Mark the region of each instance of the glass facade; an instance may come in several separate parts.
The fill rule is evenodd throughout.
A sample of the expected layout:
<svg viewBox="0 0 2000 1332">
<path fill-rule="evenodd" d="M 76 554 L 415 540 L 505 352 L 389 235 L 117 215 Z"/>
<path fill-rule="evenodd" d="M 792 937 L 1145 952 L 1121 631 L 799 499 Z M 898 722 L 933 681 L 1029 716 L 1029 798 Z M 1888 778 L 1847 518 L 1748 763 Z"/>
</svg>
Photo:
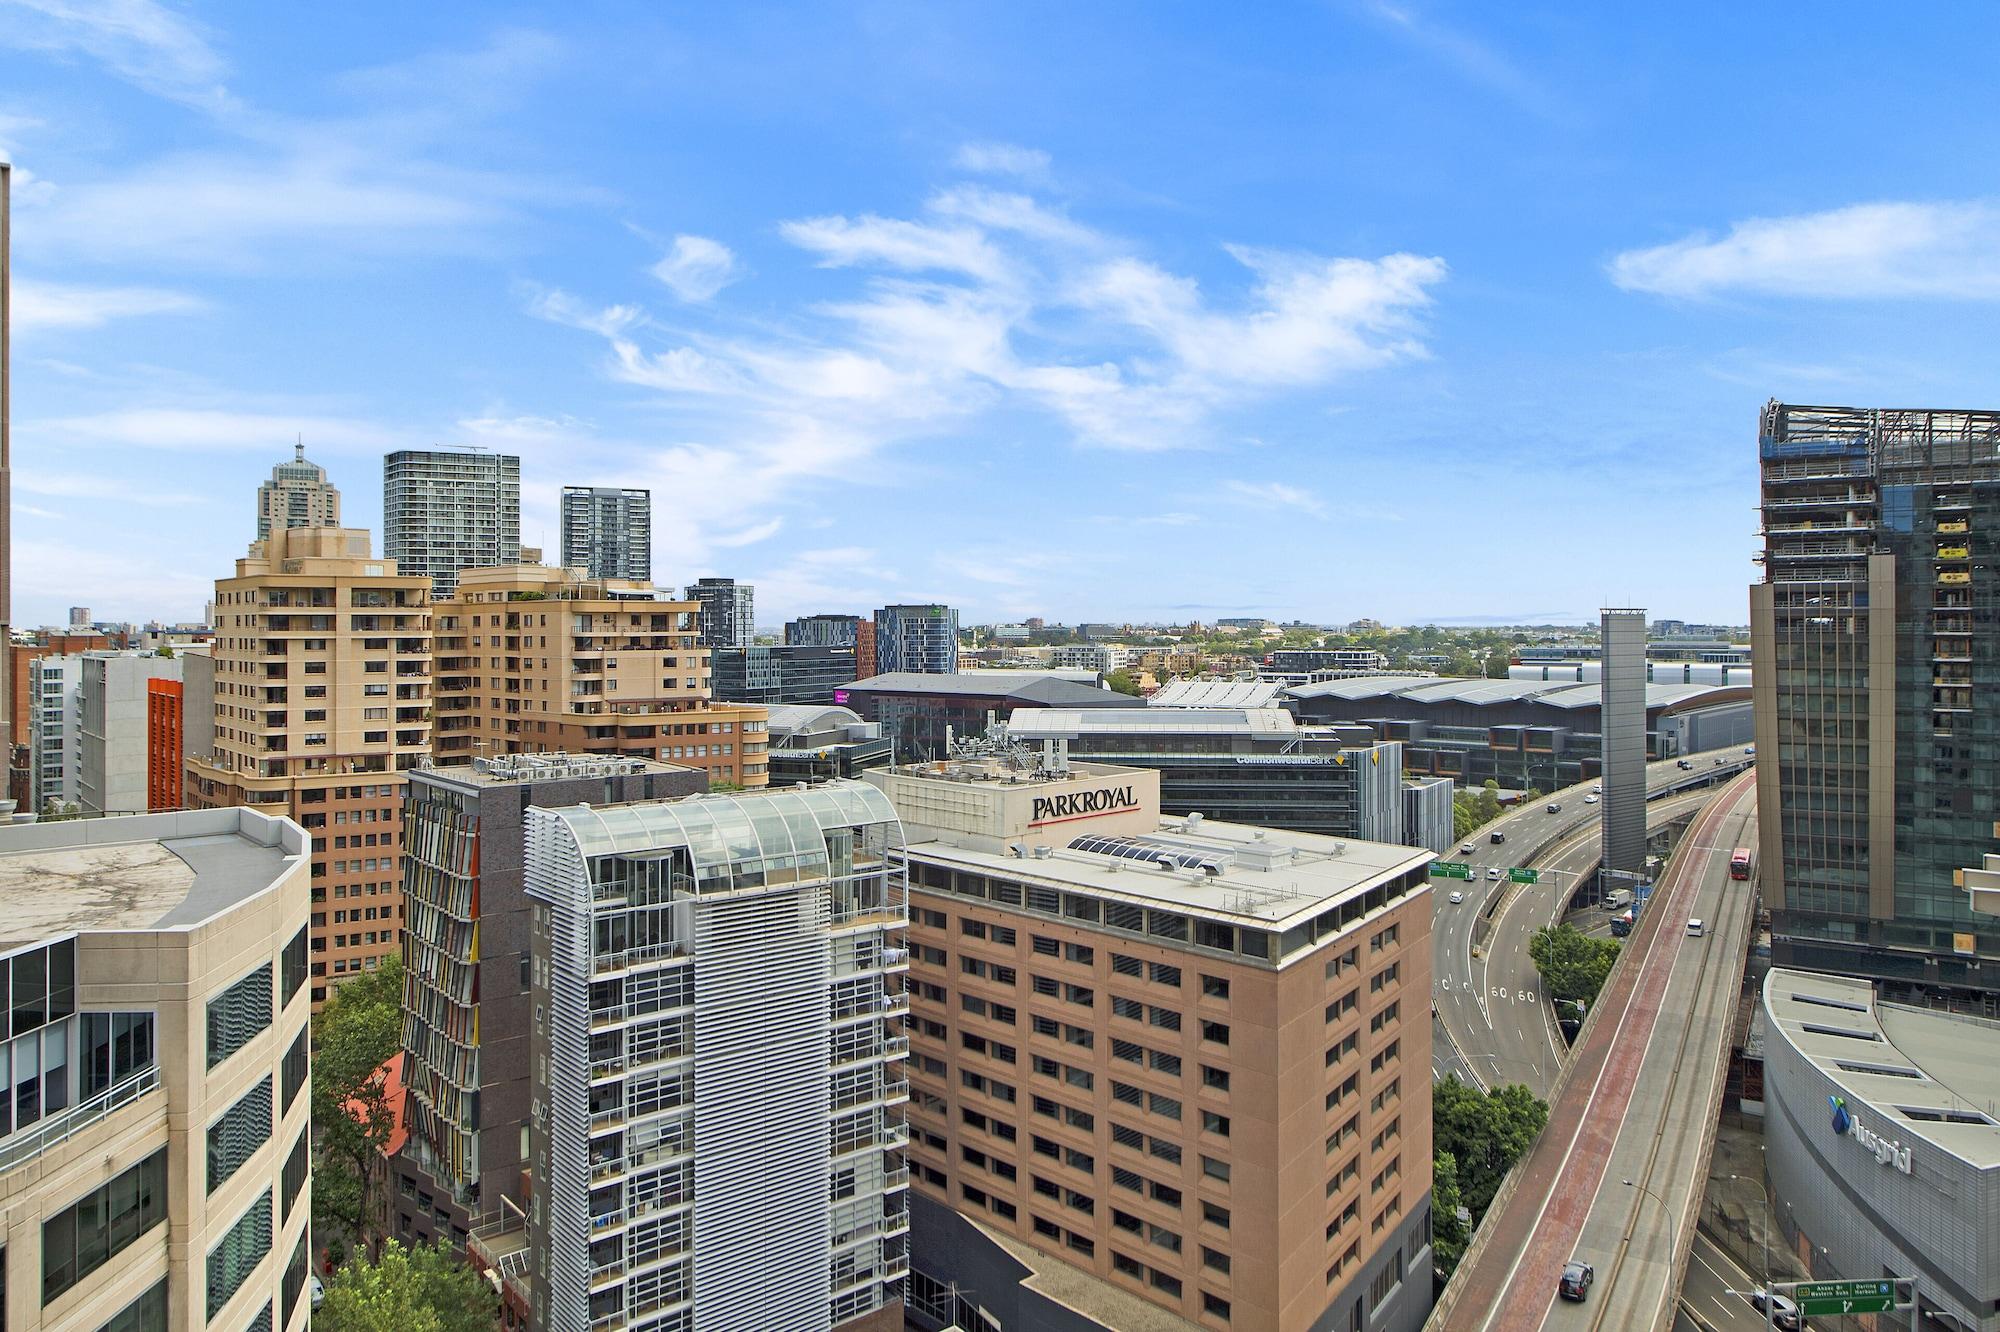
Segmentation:
<svg viewBox="0 0 2000 1332">
<path fill-rule="evenodd" d="M 2000 929 L 1974 912 L 1956 876 L 1996 848 L 2000 808 L 2000 461 L 2000 414 L 1795 407 L 1774 403 L 1765 408 L 1760 437 L 1765 548 L 1763 584 L 1753 591 L 1753 626 L 1759 635 L 1759 734 L 1774 742 L 1775 781 L 1763 784 L 1767 877 L 1781 875 L 1773 917 L 1776 962 L 1912 984 L 1982 989 L 1976 961 L 2000 956 Z"/>
<path fill-rule="evenodd" d="M 76 1285 L 166 1218 L 166 1149 L 162 1149 L 43 1222 L 43 1301 L 45 1305 Z"/>
</svg>

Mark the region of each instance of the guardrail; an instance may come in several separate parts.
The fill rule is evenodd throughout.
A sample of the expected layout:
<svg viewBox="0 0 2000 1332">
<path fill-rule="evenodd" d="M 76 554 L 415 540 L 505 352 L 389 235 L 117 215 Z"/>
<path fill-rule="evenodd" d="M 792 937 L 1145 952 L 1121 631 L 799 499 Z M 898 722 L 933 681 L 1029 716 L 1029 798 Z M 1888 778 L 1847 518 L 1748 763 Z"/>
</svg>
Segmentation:
<svg viewBox="0 0 2000 1332">
<path fill-rule="evenodd" d="M 120 1107 L 136 1100 L 159 1085 L 159 1071 L 156 1064 L 71 1108 L 0 1140 L 0 1171 L 5 1171 L 61 1142 Z"/>
</svg>

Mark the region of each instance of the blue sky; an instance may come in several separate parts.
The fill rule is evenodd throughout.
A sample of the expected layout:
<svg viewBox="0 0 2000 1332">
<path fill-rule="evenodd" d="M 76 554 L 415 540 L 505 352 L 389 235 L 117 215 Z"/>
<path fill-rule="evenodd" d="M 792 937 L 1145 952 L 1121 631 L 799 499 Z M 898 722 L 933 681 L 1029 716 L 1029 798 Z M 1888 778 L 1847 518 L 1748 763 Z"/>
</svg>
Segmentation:
<svg viewBox="0 0 2000 1332">
<path fill-rule="evenodd" d="M 973 618 L 1172 619 L 1244 613 L 1313 620 L 1581 618 L 1603 603 L 1740 622 L 1753 569 L 1755 413 L 1763 400 L 1993 407 L 2000 268 L 1999 111 L 1938 57 L 1991 51 L 2000 19 L 1985 6 L 1674 7 L 1302 4 L 328 6 L 186 5 L 147 0 L 0 0 L 0 147 L 16 164 L 15 618 L 56 623 L 71 603 L 111 618 L 191 618 L 253 532 L 254 488 L 299 434 L 341 487 L 349 525 L 379 526 L 381 453 L 402 446 L 477 444 L 523 455 L 525 541 L 556 546 L 555 495 L 566 482 L 653 487 L 658 582 L 721 572 L 756 582 L 763 628 L 792 613 L 941 598 Z"/>
</svg>

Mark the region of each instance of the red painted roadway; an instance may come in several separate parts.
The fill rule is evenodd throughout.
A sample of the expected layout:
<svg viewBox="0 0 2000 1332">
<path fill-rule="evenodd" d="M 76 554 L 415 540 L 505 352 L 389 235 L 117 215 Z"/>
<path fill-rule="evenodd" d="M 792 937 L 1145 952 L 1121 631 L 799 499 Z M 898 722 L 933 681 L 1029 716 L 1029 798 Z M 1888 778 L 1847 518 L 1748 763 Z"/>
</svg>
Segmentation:
<svg viewBox="0 0 2000 1332">
<path fill-rule="evenodd" d="M 1550 1125 L 1523 1167 L 1526 1172 L 1499 1215 L 1484 1219 L 1494 1232 L 1447 1324 L 1448 1328 L 1527 1332 L 1541 1327 L 1554 1300 L 1560 1271 L 1573 1252 L 1594 1202 L 1629 1103 L 1685 934 L 1684 924 L 1719 849 L 1725 861 L 1729 851 L 1710 845 L 1717 829 L 1754 791 L 1753 784 L 1738 778 L 1732 794 L 1712 804 L 1696 824 L 1688 848 L 1650 902 L 1628 946 L 1641 951 L 1638 966 L 1622 966 L 1599 1002 L 1619 1015 L 1615 1024 L 1599 1017 L 1584 1048 L 1576 1053 L 1577 1069 L 1550 1114 Z"/>
</svg>

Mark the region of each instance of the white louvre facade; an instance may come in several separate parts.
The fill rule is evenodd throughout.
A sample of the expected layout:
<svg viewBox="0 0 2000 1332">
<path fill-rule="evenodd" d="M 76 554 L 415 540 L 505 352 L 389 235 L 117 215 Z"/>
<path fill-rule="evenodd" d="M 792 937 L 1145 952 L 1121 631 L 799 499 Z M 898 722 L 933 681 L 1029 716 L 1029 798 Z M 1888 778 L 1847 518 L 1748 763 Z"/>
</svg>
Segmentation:
<svg viewBox="0 0 2000 1332">
<path fill-rule="evenodd" d="M 906 884 L 886 853 L 903 839 L 888 799 L 862 782 L 836 782 L 815 787 L 626 805 L 529 810 L 527 892 L 538 904 L 533 985 L 541 1022 L 532 1056 L 535 1178 L 529 1241 L 535 1327 L 672 1332 L 834 1332 L 901 1304 L 907 1261 L 905 1137 L 896 1108 L 906 1099 Z"/>
</svg>

